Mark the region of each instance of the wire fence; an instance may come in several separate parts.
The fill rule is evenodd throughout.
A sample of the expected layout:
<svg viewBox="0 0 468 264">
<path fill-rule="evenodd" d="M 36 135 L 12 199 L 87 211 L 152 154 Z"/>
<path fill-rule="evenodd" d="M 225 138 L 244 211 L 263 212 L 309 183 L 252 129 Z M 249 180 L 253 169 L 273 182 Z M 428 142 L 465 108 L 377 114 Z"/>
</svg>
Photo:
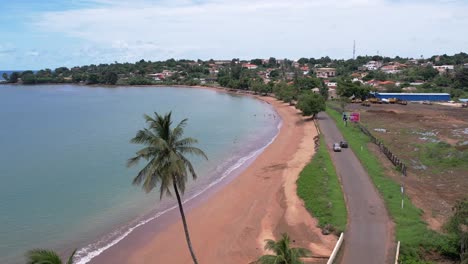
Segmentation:
<svg viewBox="0 0 468 264">
<path fill-rule="evenodd" d="M 396 155 L 392 153 L 392 151 L 385 146 L 383 142 L 375 137 L 367 128 L 360 124 L 357 124 L 357 125 L 361 131 L 365 134 L 370 137 L 371 141 L 378 146 L 381 151 L 392 163 L 405 177 L 407 172 L 407 168 L 406 164 L 401 161 Z"/>
</svg>

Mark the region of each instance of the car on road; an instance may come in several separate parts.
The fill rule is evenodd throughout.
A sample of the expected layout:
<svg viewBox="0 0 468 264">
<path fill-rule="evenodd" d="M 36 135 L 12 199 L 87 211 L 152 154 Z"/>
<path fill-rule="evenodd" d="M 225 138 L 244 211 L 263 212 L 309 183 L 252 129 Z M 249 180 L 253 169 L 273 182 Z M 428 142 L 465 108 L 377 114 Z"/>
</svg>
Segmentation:
<svg viewBox="0 0 468 264">
<path fill-rule="evenodd" d="M 348 142 L 346 141 L 340 141 L 340 147 L 343 148 L 348 148 Z"/>
<path fill-rule="evenodd" d="M 333 146 L 333 151 L 337 152 L 341 152 L 341 148 L 339 143 L 334 143 Z"/>
</svg>

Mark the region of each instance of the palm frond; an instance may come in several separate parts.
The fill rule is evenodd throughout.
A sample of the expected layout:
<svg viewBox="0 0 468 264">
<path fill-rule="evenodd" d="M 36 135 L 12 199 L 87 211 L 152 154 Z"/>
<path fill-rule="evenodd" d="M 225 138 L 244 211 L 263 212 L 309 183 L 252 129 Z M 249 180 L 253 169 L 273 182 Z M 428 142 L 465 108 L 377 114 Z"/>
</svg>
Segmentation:
<svg viewBox="0 0 468 264">
<path fill-rule="evenodd" d="M 200 149 L 196 147 L 178 147 L 177 150 L 179 152 L 182 154 L 191 154 L 197 156 L 201 156 L 207 160 L 208 160 L 208 158 L 206 154 Z"/>
<path fill-rule="evenodd" d="M 157 157 L 155 157 L 142 169 L 139 172 L 135 178 L 133 179 L 132 184 L 137 185 L 141 185 L 143 182 L 143 189 L 147 192 L 151 191 L 151 189 L 147 189 L 146 183 L 148 180 L 148 178 L 157 178 L 158 165 L 156 161 Z"/>
<path fill-rule="evenodd" d="M 59 256 L 53 251 L 42 249 L 34 249 L 27 252 L 26 255 L 27 260 L 27 264 L 62 264 L 62 262 Z"/>
<path fill-rule="evenodd" d="M 189 119 L 185 118 L 174 128 L 171 134 L 173 141 L 174 142 L 175 142 L 183 135 L 184 129 L 186 126 L 188 120 Z"/>
<path fill-rule="evenodd" d="M 151 131 L 146 128 L 142 130 L 140 130 L 138 131 L 135 137 L 130 140 L 131 143 L 140 144 L 150 145 L 154 144 L 155 140 L 156 142 L 158 138 L 158 136 L 156 135 Z"/>
<path fill-rule="evenodd" d="M 301 258 L 304 257 L 310 257 L 312 253 L 309 249 L 303 248 L 291 248 L 291 251 L 294 252 L 294 255 Z"/>
<path fill-rule="evenodd" d="M 275 264 L 279 263 L 278 261 L 278 257 L 274 255 L 263 255 L 255 262 L 253 263 L 258 264 Z"/>
<path fill-rule="evenodd" d="M 290 239 L 287 234 L 283 233 L 280 240 L 276 241 L 269 239 L 265 240 L 265 245 L 264 249 L 275 253 L 275 262 L 273 263 L 280 264 L 298 264 L 303 263 L 299 258 L 311 256 L 311 251 L 307 249 L 303 248 L 290 248 Z M 267 258 L 266 257 L 267 261 L 271 258 Z M 268 263 L 266 262 L 258 262 L 261 263 Z M 270 254 L 265 256 L 271 256 Z M 260 257 L 259 261 L 262 259 Z"/>
<path fill-rule="evenodd" d="M 76 248 L 72 253 L 67 262 L 67 264 L 73 264 L 73 262 L 74 256 L 77 250 Z"/>
<path fill-rule="evenodd" d="M 176 141 L 174 144 L 175 147 L 184 147 L 191 146 L 199 142 L 197 140 L 193 138 L 188 137 L 188 138 L 181 139 Z"/>
</svg>

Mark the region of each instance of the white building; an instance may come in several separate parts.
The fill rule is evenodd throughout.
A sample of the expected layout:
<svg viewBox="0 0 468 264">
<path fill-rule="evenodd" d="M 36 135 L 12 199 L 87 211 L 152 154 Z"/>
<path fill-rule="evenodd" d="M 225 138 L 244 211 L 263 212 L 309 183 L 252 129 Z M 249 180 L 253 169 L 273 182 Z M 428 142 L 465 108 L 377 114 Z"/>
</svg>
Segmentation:
<svg viewBox="0 0 468 264">
<path fill-rule="evenodd" d="M 362 66 L 365 68 L 370 71 L 378 70 L 382 65 L 382 62 L 376 61 L 369 61 L 369 62 Z"/>
<path fill-rule="evenodd" d="M 440 74 L 448 73 L 454 71 L 454 65 L 443 65 L 439 66 L 433 66 L 433 68 L 437 70 Z"/>
</svg>

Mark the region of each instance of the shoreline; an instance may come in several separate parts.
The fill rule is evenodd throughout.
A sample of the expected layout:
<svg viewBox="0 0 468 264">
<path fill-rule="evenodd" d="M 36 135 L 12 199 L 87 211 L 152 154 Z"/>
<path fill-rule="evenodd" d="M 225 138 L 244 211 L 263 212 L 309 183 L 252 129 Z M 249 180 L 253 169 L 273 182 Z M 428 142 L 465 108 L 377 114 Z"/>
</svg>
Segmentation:
<svg viewBox="0 0 468 264">
<path fill-rule="evenodd" d="M 295 183 L 301 170 L 310 160 L 314 152 L 313 139 L 317 132 L 312 122 L 306 122 L 297 110 L 270 97 L 264 97 L 241 93 L 253 97 L 270 104 L 281 117 L 282 126 L 274 141 L 237 175 L 231 176 L 222 184 L 206 192 L 196 201 L 185 205 L 187 220 L 196 255 L 202 263 L 217 263 L 221 260 L 225 263 L 248 263 L 257 259 L 263 252 L 263 239 L 279 237 L 280 233 L 287 232 L 294 241 L 293 246 L 311 248 L 315 257 L 328 257 L 336 241 L 335 236 L 322 236 L 316 222 L 305 209 L 302 201 L 297 197 Z M 171 210 L 155 221 L 143 225 L 117 244 L 92 259 L 89 263 L 145 263 L 157 260 L 162 263 L 189 263 L 191 259 L 188 251 L 178 210 Z M 170 86 L 174 87 L 211 89 L 216 91 L 240 94 L 220 87 Z"/>
</svg>

